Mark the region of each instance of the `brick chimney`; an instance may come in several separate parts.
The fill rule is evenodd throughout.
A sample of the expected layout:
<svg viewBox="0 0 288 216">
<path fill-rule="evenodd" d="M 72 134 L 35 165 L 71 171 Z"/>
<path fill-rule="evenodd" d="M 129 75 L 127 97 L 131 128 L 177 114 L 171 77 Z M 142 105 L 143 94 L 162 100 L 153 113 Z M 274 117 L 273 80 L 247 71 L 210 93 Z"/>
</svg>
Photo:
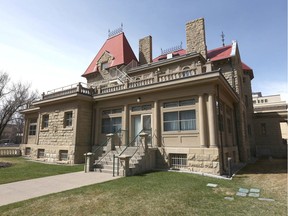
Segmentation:
<svg viewBox="0 0 288 216">
<path fill-rule="evenodd" d="M 139 59 L 140 65 L 150 63 L 152 62 L 152 38 L 150 35 L 139 40 Z"/>
<path fill-rule="evenodd" d="M 206 42 L 205 35 L 205 29 L 204 18 L 200 18 L 186 23 L 186 40 L 187 48 L 186 52 L 188 53 L 195 52 L 202 54 L 202 55 L 206 60 L 207 52 Z"/>
</svg>

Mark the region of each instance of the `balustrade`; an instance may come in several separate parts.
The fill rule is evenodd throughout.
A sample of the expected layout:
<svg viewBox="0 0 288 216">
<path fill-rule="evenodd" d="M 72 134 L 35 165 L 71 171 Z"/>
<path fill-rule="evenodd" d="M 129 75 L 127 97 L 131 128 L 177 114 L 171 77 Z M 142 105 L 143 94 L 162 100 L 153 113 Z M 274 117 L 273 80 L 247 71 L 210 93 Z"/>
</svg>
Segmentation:
<svg viewBox="0 0 288 216">
<path fill-rule="evenodd" d="M 21 156 L 21 150 L 18 148 L 10 148 L 12 147 L 8 148 L 5 148 L 1 147 L 0 150 L 0 157 L 3 156 Z"/>
<path fill-rule="evenodd" d="M 70 85 L 72 86 L 65 87 L 51 91 L 46 94 L 43 93 L 42 98 L 43 99 L 49 99 L 57 97 L 64 96 L 76 93 L 77 93 L 94 96 L 92 95 L 97 94 L 105 94 L 122 90 L 127 89 L 140 87 L 149 85 L 154 84 L 158 82 L 165 82 L 174 80 L 181 79 L 195 75 L 195 71 L 190 70 L 186 70 L 184 71 L 177 71 L 172 73 L 166 74 L 160 74 L 162 75 L 157 74 L 152 77 L 142 79 L 138 80 L 127 79 L 124 83 L 111 86 L 100 87 L 102 86 L 100 84 L 97 88 L 97 86 L 94 88 L 89 88 L 83 87 L 81 83 Z"/>
</svg>

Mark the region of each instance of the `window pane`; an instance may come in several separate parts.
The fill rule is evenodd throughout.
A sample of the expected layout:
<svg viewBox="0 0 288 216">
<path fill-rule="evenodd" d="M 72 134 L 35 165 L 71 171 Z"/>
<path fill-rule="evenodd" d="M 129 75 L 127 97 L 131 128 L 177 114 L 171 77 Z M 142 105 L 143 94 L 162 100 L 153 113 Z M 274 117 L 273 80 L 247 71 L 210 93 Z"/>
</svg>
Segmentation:
<svg viewBox="0 0 288 216">
<path fill-rule="evenodd" d="M 164 108 L 177 107 L 178 107 L 178 101 L 176 102 L 170 102 L 164 103 Z"/>
<path fill-rule="evenodd" d="M 110 133 L 110 127 L 111 129 L 110 120 L 109 118 L 104 118 L 106 119 L 102 119 L 102 133 L 106 134 Z"/>
<path fill-rule="evenodd" d="M 175 122 L 164 122 L 164 131 L 178 131 L 179 129 L 179 122 L 177 121 L 173 121 Z"/>
<path fill-rule="evenodd" d="M 196 110 L 189 110 L 185 111 L 181 111 L 180 114 L 180 130 L 195 130 L 196 128 L 195 111 Z"/>
<path fill-rule="evenodd" d="M 184 100 L 179 102 L 179 106 L 181 106 L 194 105 L 195 103 L 195 99 L 190 99 L 192 100 Z"/>
<path fill-rule="evenodd" d="M 178 120 L 178 112 L 168 112 L 164 113 L 164 121 L 173 121 Z"/>
</svg>

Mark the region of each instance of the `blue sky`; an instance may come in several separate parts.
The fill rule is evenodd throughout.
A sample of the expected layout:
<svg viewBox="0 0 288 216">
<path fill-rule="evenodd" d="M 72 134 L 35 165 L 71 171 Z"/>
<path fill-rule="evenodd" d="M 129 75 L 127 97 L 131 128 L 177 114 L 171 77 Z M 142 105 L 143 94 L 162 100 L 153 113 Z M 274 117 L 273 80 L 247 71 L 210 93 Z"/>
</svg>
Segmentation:
<svg viewBox="0 0 288 216">
<path fill-rule="evenodd" d="M 185 25 L 188 21 L 201 17 L 205 17 L 206 39 L 208 49 L 216 48 L 221 46 L 221 31 L 225 33 L 225 43 L 230 45 L 232 40 L 237 40 L 239 45 L 242 60 L 254 70 L 255 77 L 252 82 L 253 91 L 262 91 L 263 95 L 272 94 L 281 94 L 282 98 L 288 100 L 287 89 L 287 0 L 281 0 L 218 0 L 181 0 L 177 1 L 167 0 L 147 0 L 143 1 L 127 0 L 105 0 L 100 1 L 88 0 L 0 0 L 0 70 L 8 72 L 13 79 L 31 83 L 33 88 L 42 92 L 81 81 L 86 82 L 81 76 L 108 37 L 108 29 L 117 29 L 123 22 L 125 34 L 137 57 L 138 55 L 138 40 L 150 34 L 153 39 L 153 57 L 159 56 L 161 49 L 166 49 L 178 45 L 183 41 L 183 47 L 186 48 Z"/>
</svg>

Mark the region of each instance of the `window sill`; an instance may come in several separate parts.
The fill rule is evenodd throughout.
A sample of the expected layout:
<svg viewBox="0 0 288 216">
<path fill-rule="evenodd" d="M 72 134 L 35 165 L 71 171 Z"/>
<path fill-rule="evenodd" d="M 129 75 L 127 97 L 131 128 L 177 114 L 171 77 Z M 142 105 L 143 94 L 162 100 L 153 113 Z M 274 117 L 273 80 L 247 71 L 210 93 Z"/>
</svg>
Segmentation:
<svg viewBox="0 0 288 216">
<path fill-rule="evenodd" d="M 71 127 L 66 127 L 62 130 L 67 131 L 72 131 L 73 129 L 72 125 Z"/>
<path fill-rule="evenodd" d="M 41 132 L 48 132 L 50 130 L 47 128 L 48 129 L 44 128 L 39 131 Z"/>
</svg>

